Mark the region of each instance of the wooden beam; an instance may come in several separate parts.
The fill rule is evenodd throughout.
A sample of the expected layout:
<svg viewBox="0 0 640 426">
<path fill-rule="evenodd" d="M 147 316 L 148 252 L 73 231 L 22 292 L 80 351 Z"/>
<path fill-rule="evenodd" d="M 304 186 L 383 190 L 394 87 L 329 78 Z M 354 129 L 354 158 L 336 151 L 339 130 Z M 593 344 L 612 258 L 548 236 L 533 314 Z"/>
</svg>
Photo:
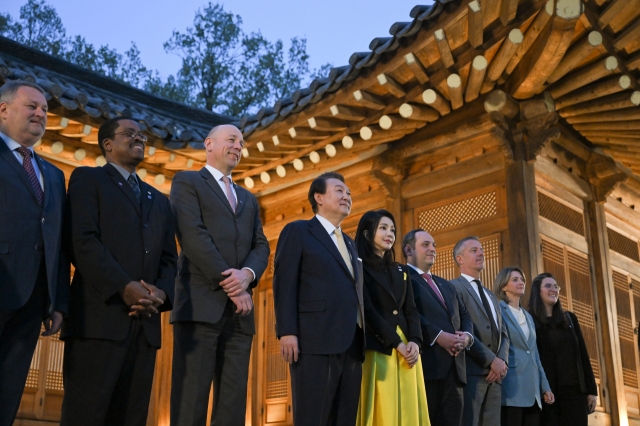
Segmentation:
<svg viewBox="0 0 640 426">
<path fill-rule="evenodd" d="M 546 26 L 554 12 L 554 0 L 548 0 L 544 8 L 541 9 L 531 25 L 529 27 L 524 35 L 522 43 L 519 45 L 517 50 L 509 62 L 505 70 L 507 74 L 511 74 L 520 61 L 533 44 L 539 35 Z"/>
<path fill-rule="evenodd" d="M 510 22 L 516 17 L 518 5 L 519 0 L 502 0 L 500 10 L 500 18 L 502 25 L 506 25 Z"/>
<path fill-rule="evenodd" d="M 410 120 L 394 114 L 390 115 L 384 115 L 380 118 L 379 123 L 380 127 L 385 130 L 394 129 L 394 130 L 409 129 L 413 130 L 422 123 L 415 120 Z"/>
<path fill-rule="evenodd" d="M 77 123 L 75 124 L 69 124 L 63 129 L 59 130 L 59 134 L 68 137 L 84 137 L 90 134 L 93 126 Z"/>
<path fill-rule="evenodd" d="M 289 133 L 292 139 L 303 140 L 320 140 L 328 137 L 331 133 L 323 132 L 319 132 L 309 128 L 299 127 L 293 127 L 289 129 Z"/>
<path fill-rule="evenodd" d="M 68 126 L 69 122 L 69 119 L 65 117 L 59 116 L 47 116 L 46 130 L 60 130 L 64 129 Z"/>
<path fill-rule="evenodd" d="M 334 105 L 330 107 L 330 111 L 334 117 L 350 121 L 359 121 L 363 119 L 367 116 L 367 111 L 363 108 L 359 108 L 342 105 Z"/>
<path fill-rule="evenodd" d="M 448 114 L 452 111 L 448 101 L 445 99 L 433 89 L 428 89 L 423 92 L 423 100 L 426 104 L 435 109 L 443 116 Z"/>
<path fill-rule="evenodd" d="M 479 55 L 474 58 L 471 66 L 470 73 L 465 92 L 465 102 L 470 102 L 478 98 L 480 91 L 487 69 L 488 62 L 483 55 Z"/>
<path fill-rule="evenodd" d="M 603 28 L 607 26 L 615 17 L 620 15 L 620 14 L 627 5 L 630 0 L 611 0 L 606 8 L 600 15 L 598 21 Z"/>
<path fill-rule="evenodd" d="M 360 130 L 359 134 L 363 141 L 368 141 L 375 137 L 378 138 L 384 135 L 385 131 L 378 126 L 372 125 L 367 126 L 363 126 Z"/>
<path fill-rule="evenodd" d="M 640 52 L 639 52 L 633 56 L 628 60 L 627 65 L 629 69 L 640 69 Z"/>
<path fill-rule="evenodd" d="M 586 57 L 595 49 L 602 45 L 602 35 L 596 31 L 591 31 L 588 36 L 579 41 L 568 49 L 567 53 L 547 80 L 547 82 L 552 83 L 557 81 L 573 69 Z"/>
<path fill-rule="evenodd" d="M 485 100 L 484 105 L 485 110 L 487 113 L 498 112 L 506 117 L 513 118 L 520 112 L 519 104 L 503 91 L 501 90 L 495 90 L 489 94 Z"/>
<path fill-rule="evenodd" d="M 620 50 L 624 49 L 627 44 L 635 41 L 637 42 L 640 38 L 640 19 L 636 19 L 626 30 L 616 37 L 613 44 L 614 48 Z"/>
<path fill-rule="evenodd" d="M 629 88 L 631 84 L 631 79 L 626 75 L 616 76 L 601 82 L 598 82 L 564 96 L 555 101 L 555 105 L 557 110 L 576 104 L 619 92 Z"/>
<path fill-rule="evenodd" d="M 445 68 L 449 68 L 455 64 L 452 53 L 445 33 L 443 29 L 437 29 L 434 34 L 437 47 L 440 54 L 441 59 Z"/>
<path fill-rule="evenodd" d="M 483 33 L 484 29 L 483 18 L 483 10 L 478 0 L 473 0 L 468 4 L 467 19 L 468 27 L 467 36 L 469 43 L 473 48 L 477 48 L 483 44 Z"/>
<path fill-rule="evenodd" d="M 447 79 L 447 86 L 449 90 L 449 95 L 451 103 L 451 107 L 455 110 L 463 106 L 463 93 L 462 80 L 458 74 L 451 74 Z"/>
<path fill-rule="evenodd" d="M 579 124 L 572 125 L 574 129 L 580 132 L 587 131 L 596 131 L 601 130 L 610 131 L 608 130 L 615 131 L 636 130 L 640 130 L 640 120 L 636 120 L 634 121 L 610 122 Z"/>
<path fill-rule="evenodd" d="M 505 90 L 517 99 L 526 99 L 540 92 L 543 88 L 545 82 L 561 60 L 567 49 L 573 36 L 576 23 L 582 12 L 582 5 L 581 0 L 567 0 L 561 3 L 556 4 L 556 10 L 554 16 L 550 19 L 545 28 L 536 40 L 531 48 L 525 55 L 505 84 Z"/>
<path fill-rule="evenodd" d="M 406 103 L 399 108 L 399 112 L 400 116 L 407 119 L 424 121 L 431 122 L 436 121 L 441 115 L 434 109 L 425 106 Z"/>
<path fill-rule="evenodd" d="M 635 139 L 639 141 L 638 145 L 640 149 L 640 132 L 633 130 L 612 130 L 608 129 L 606 130 L 596 130 L 582 131 L 580 132 L 583 136 L 587 138 L 604 137 L 619 137 L 624 138 Z"/>
<path fill-rule="evenodd" d="M 622 110 L 618 110 L 586 114 L 572 117 L 567 117 L 565 120 L 570 124 L 608 122 L 617 121 L 640 120 L 640 108 L 635 107 Z"/>
<path fill-rule="evenodd" d="M 423 84 L 427 83 L 429 80 L 428 74 L 427 74 L 426 70 L 415 55 L 411 52 L 404 56 L 405 62 L 410 69 L 413 74 L 420 83 Z"/>
<path fill-rule="evenodd" d="M 406 96 L 406 93 L 401 84 L 400 84 L 391 77 L 384 73 L 380 73 L 377 77 L 379 84 L 384 87 L 387 91 L 396 97 L 399 98 Z"/>
<path fill-rule="evenodd" d="M 604 59 L 573 73 L 568 75 L 560 81 L 551 86 L 548 90 L 554 99 L 556 99 L 566 94 L 613 73 L 618 69 L 618 60 L 613 56 L 609 56 Z"/>
<path fill-rule="evenodd" d="M 635 91 L 633 92 L 624 92 L 611 95 L 585 102 L 562 109 L 559 113 L 564 117 L 569 117 L 597 112 L 615 110 L 640 106 L 640 91 Z"/>
<path fill-rule="evenodd" d="M 318 131 L 339 131 L 343 130 L 347 128 L 347 124 L 342 120 L 333 118 L 325 117 L 313 117 L 308 119 L 308 123 L 311 128 Z"/>
<path fill-rule="evenodd" d="M 520 29 L 514 28 L 505 39 L 491 62 L 487 71 L 484 83 L 481 92 L 486 93 L 492 90 L 495 85 L 495 83 L 500 77 L 511 59 L 516 52 L 523 39 L 523 35 Z"/>
<path fill-rule="evenodd" d="M 636 147 L 640 149 L 640 144 L 637 138 L 633 138 L 610 136 L 604 137 L 593 137 L 589 139 L 594 143 L 609 145 L 618 145 L 630 147 Z"/>
<path fill-rule="evenodd" d="M 378 96 L 362 90 L 358 90 L 353 93 L 354 98 L 361 106 L 377 110 L 383 109 L 386 106 L 384 100 Z"/>
</svg>

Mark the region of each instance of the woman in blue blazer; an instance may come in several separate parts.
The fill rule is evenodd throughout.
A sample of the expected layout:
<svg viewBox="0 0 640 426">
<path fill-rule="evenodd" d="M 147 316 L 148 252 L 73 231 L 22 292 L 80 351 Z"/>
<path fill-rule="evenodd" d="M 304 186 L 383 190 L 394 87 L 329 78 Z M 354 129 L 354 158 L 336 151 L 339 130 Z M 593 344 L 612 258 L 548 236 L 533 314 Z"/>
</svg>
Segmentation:
<svg viewBox="0 0 640 426">
<path fill-rule="evenodd" d="M 536 335 L 534 323 L 532 317 L 521 307 L 520 302 L 525 292 L 525 275 L 519 267 L 507 267 L 499 272 L 494 283 L 494 292 L 499 299 L 503 317 L 509 336 L 509 342 L 508 373 L 502 381 L 502 399 L 501 426 L 539 426 L 542 399 L 548 404 L 554 403 L 554 397 L 541 364 L 536 344 Z"/>
</svg>

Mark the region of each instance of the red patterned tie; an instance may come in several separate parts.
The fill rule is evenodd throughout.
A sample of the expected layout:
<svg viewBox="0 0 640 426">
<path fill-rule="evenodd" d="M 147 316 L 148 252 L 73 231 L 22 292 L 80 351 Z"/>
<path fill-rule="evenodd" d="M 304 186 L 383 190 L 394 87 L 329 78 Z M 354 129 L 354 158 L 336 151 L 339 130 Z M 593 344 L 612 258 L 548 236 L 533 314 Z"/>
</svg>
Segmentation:
<svg viewBox="0 0 640 426">
<path fill-rule="evenodd" d="M 29 178 L 31 184 L 38 200 L 41 206 L 43 204 L 44 194 L 31 160 L 32 152 L 28 148 L 24 147 L 20 147 L 16 149 L 23 157 L 23 166 Z"/>
<path fill-rule="evenodd" d="M 442 295 L 433 280 L 430 274 L 426 273 L 424 273 L 420 275 L 426 280 L 428 284 L 438 297 L 439 300 L 445 308 L 446 309 L 447 308 L 444 300 Z"/>
<path fill-rule="evenodd" d="M 235 214 L 236 206 L 236 200 L 233 194 L 231 187 L 231 182 L 229 178 L 230 177 L 224 176 L 223 175 L 222 180 L 225 184 L 226 191 L 226 195 L 231 207 L 232 210 Z"/>
</svg>

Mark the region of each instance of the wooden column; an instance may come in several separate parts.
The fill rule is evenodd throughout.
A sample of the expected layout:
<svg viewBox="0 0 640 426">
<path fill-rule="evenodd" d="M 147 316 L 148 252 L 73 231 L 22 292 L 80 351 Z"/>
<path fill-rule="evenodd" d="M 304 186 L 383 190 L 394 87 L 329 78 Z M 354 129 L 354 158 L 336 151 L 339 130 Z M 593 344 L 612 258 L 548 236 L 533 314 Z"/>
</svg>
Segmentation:
<svg viewBox="0 0 640 426">
<path fill-rule="evenodd" d="M 169 322 L 170 316 L 170 312 L 161 313 L 162 331 L 161 349 L 157 351 L 153 385 L 149 407 L 147 422 L 147 426 L 169 426 L 170 420 L 170 411 L 171 378 L 172 370 L 173 340 L 173 332 L 171 324 Z"/>
<path fill-rule="evenodd" d="M 629 422 L 627 413 L 617 321 L 617 311 L 612 272 L 610 261 L 607 229 L 604 205 L 607 196 L 619 184 L 626 180 L 627 176 L 619 170 L 611 158 L 597 153 L 592 153 L 587 162 L 587 169 L 594 196 L 592 201 L 585 202 L 585 218 L 587 226 L 587 238 L 592 284 L 594 291 L 594 309 L 596 313 L 597 324 L 601 337 L 601 353 L 604 359 L 600 363 L 602 367 L 601 381 L 604 397 L 611 415 L 611 426 L 628 426 Z"/>
<path fill-rule="evenodd" d="M 404 169 L 402 163 L 402 157 L 400 151 L 395 151 L 376 158 L 373 168 L 373 177 L 379 181 L 385 189 L 386 193 L 385 204 L 385 209 L 389 211 L 394 217 L 396 224 L 396 236 L 397 240 L 394 246 L 395 257 L 398 262 L 403 262 L 404 258 L 402 253 L 401 242 L 404 228 L 403 224 L 404 216 L 404 211 L 401 184 L 404 178 Z"/>
</svg>

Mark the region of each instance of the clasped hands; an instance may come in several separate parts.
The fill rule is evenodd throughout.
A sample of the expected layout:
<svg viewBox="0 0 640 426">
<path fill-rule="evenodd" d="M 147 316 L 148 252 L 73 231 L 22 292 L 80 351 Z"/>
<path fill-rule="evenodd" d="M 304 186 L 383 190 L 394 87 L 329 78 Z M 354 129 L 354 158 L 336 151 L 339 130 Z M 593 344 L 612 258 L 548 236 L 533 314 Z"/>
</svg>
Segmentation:
<svg viewBox="0 0 640 426">
<path fill-rule="evenodd" d="M 121 294 L 124 301 L 130 308 L 129 316 L 136 317 L 142 316 L 149 317 L 153 314 L 158 313 L 158 307 L 164 303 L 166 299 L 166 295 L 164 291 L 153 285 L 144 282 L 144 280 L 138 281 L 132 281 L 127 284 Z"/>
<path fill-rule="evenodd" d="M 396 349 L 403 357 L 411 369 L 417 362 L 419 355 L 419 349 L 418 345 L 414 342 L 409 342 L 406 344 L 401 342 Z"/>
<path fill-rule="evenodd" d="M 508 367 L 504 361 L 496 356 L 490 365 L 490 370 L 486 378 L 487 382 L 490 383 L 496 382 L 500 380 L 506 376 L 508 369 Z"/>
<path fill-rule="evenodd" d="M 231 268 L 222 272 L 222 275 L 227 277 L 219 284 L 227 294 L 237 308 L 236 313 L 245 316 L 249 314 L 253 308 L 253 304 L 251 296 L 246 290 L 254 279 L 253 274 L 249 269 L 235 269 Z"/>
<path fill-rule="evenodd" d="M 436 340 L 436 344 L 437 343 L 446 350 L 452 356 L 456 356 L 463 350 L 469 346 L 470 342 L 470 336 L 466 333 L 461 331 L 457 331 L 453 334 L 442 331 Z"/>
</svg>

